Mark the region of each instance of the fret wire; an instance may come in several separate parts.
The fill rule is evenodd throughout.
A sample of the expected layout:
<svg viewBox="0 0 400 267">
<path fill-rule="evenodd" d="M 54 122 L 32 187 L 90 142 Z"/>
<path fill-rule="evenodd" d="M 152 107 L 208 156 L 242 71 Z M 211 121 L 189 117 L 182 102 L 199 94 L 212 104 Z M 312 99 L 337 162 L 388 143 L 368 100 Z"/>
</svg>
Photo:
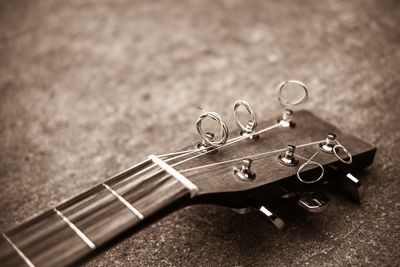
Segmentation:
<svg viewBox="0 0 400 267">
<path fill-rule="evenodd" d="M 65 211 L 72 211 L 78 208 L 81 213 L 84 210 L 80 207 L 82 206 L 96 198 L 96 195 L 102 191 L 98 191 L 98 190 L 103 188 L 102 186 L 96 185 L 96 186 L 85 192 L 70 201 L 76 201 L 71 204 L 72 205 L 67 205 L 68 203 L 63 204 L 56 207 L 57 209 Z"/>
<path fill-rule="evenodd" d="M 96 243 L 96 245 L 100 245 L 109 240 L 114 236 L 118 235 L 121 232 L 130 228 L 140 221 L 139 217 L 136 215 L 125 205 L 103 186 L 101 186 L 95 198 L 81 207 L 85 212 L 82 212 L 77 209 L 73 210 L 69 210 L 67 209 L 63 211 L 65 216 L 87 235 L 89 239 Z"/>
<path fill-rule="evenodd" d="M 68 203 L 75 200 L 83 195 L 88 193 L 96 188 L 96 187 L 101 186 L 102 183 L 107 182 L 111 182 L 120 178 L 127 175 L 127 173 L 129 173 L 133 171 L 141 166 L 151 162 L 149 159 L 147 159 L 126 169 L 116 174 L 111 177 L 106 179 L 105 178 L 103 182 L 100 182 L 82 193 L 79 193 L 75 195 L 60 202 L 57 206 L 59 209 L 59 207 L 68 206 Z M 22 223 L 24 223 L 30 221 L 30 219 L 27 219 L 27 220 Z"/>
<path fill-rule="evenodd" d="M 149 191 L 149 192 L 153 191 L 158 187 L 162 187 L 162 185 L 168 177 L 164 177 L 158 178 L 153 172 L 149 178 L 154 178 L 152 179 L 145 179 L 145 183 L 150 183 L 151 187 L 149 188 L 148 186 L 142 187 L 146 184 L 141 183 L 138 185 L 132 186 L 131 184 L 127 184 L 123 187 L 118 187 L 111 189 L 116 193 L 126 200 L 122 195 L 121 191 L 124 192 L 128 190 L 135 192 L 135 196 L 140 197 L 144 196 L 140 192 L 144 190 Z M 80 208 L 79 206 L 84 205 L 88 202 L 86 198 L 74 204 L 74 208 L 70 211 L 67 211 L 71 208 L 66 206 L 63 212 L 70 213 L 68 216 L 73 220 L 78 220 L 77 223 L 82 221 L 85 217 L 85 213 L 88 214 L 92 214 L 95 207 L 101 204 L 102 199 L 108 198 L 106 196 L 97 196 L 101 198 L 95 202 L 100 203 L 95 206 L 89 203 L 89 206 Z M 119 197 L 118 201 L 123 204 L 123 207 L 127 207 L 129 203 L 132 207 L 134 206 L 127 201 L 125 204 Z M 134 216 L 143 219 L 143 213 L 139 212 Z M 106 188 L 103 184 L 100 188 L 104 188 L 105 192 L 111 192 L 110 190 L 106 190 Z M 77 218 L 77 213 L 73 210 L 75 209 L 79 209 L 78 214 L 81 213 Z M 96 194 L 102 192 L 97 189 Z M 86 209 L 86 211 L 82 213 L 82 209 Z M 91 198 L 95 198 L 95 195 L 92 195 Z M 112 193 L 109 195 L 115 197 Z M 129 210 L 133 213 L 132 209 Z M 142 216 L 139 215 L 139 213 L 142 214 Z M 138 210 L 137 208 L 134 209 Z"/>
<path fill-rule="evenodd" d="M 7 237 L 5 233 L 2 234 L 5 239 L 14 249 L 25 262 L 29 267 L 35 267 L 35 266 L 32 262 L 18 247 Z"/>
<path fill-rule="evenodd" d="M 157 167 L 159 167 L 158 165 L 153 163 L 153 164 L 143 169 L 138 172 L 131 175 L 120 181 L 116 181 L 116 183 L 122 182 L 126 182 L 138 176 L 138 175 Z M 165 162 L 168 162 L 179 158 L 188 155 L 192 154 L 194 152 L 187 152 L 187 153 L 170 158 L 165 160 Z M 115 181 L 115 179 L 109 178 L 111 179 L 104 181 L 108 184 L 113 184 Z M 156 175 L 163 172 L 163 169 L 159 169 L 153 174 Z M 143 182 L 145 182 L 145 180 L 140 181 Z M 148 161 L 150 161 L 152 162 L 149 158 Z M 198 150 L 194 151 L 197 152 Z"/>
<path fill-rule="evenodd" d="M 64 213 L 71 221 L 75 222 L 79 222 L 83 220 L 87 217 L 94 213 L 96 213 L 98 209 L 105 209 L 107 204 L 116 199 L 116 198 L 111 194 L 101 185 L 95 187 L 92 191 L 90 195 L 78 201 L 70 206 L 65 206 L 57 208 Z"/>
<path fill-rule="evenodd" d="M 59 211 L 55 208 L 52 209 L 57 213 L 57 215 L 61 217 L 68 226 L 85 242 L 90 248 L 95 249 L 96 247 L 94 243 L 74 224 L 65 216 Z"/>
<path fill-rule="evenodd" d="M 163 171 L 157 169 L 157 170 L 146 174 L 143 176 L 137 178 L 132 181 L 127 179 L 115 184 L 109 185 L 108 183 L 108 185 L 113 187 L 113 189 L 117 191 L 121 195 L 130 190 L 135 190 L 139 188 L 146 188 L 149 184 L 153 184 L 154 186 L 160 183 L 166 177 L 163 177 L 159 178 Z M 158 178 L 158 180 L 154 181 L 155 178 Z"/>
<path fill-rule="evenodd" d="M 188 179 L 169 165 L 164 161 L 153 155 L 150 155 L 149 158 L 163 169 L 170 174 L 186 187 L 190 191 L 192 199 L 195 195 L 197 195 L 199 191 L 199 188 Z"/>
<path fill-rule="evenodd" d="M 133 186 L 129 184 L 122 190 L 130 189 L 131 191 L 127 195 L 133 195 L 135 199 L 129 198 L 129 199 L 121 192 L 120 188 L 111 187 L 104 183 L 104 184 L 108 186 L 119 195 L 128 203 L 142 214 L 143 218 L 145 217 L 143 211 L 152 212 L 162 208 L 163 204 L 156 201 L 163 198 L 150 194 L 157 192 L 158 195 L 169 188 L 171 188 L 173 193 L 177 190 L 176 185 L 178 185 L 186 189 L 174 179 L 169 176 L 158 176 L 151 173 L 150 179 L 146 178 L 147 184 L 140 184 L 140 186 Z M 130 227 L 140 221 L 139 216 L 134 214 L 135 218 L 139 218 L 137 222 L 128 223 L 127 217 L 124 218 L 119 216 L 125 216 L 122 209 L 112 217 L 116 218 L 108 222 L 102 213 L 93 213 L 93 207 L 84 212 L 90 214 L 90 219 L 85 217 L 84 213 L 77 217 L 74 213 L 70 214 L 66 213 L 72 222 L 81 229 L 84 229 L 90 239 L 103 243 L 103 241 L 107 241 L 107 238 L 100 238 L 111 231 L 117 234 L 118 230 L 115 231 L 111 229 L 124 228 L 125 226 L 132 225 Z M 110 223 L 113 223 L 117 218 L 121 218 L 123 222 L 115 226 L 115 228 L 110 227 Z M 121 203 L 121 206 L 128 211 L 127 205 L 123 205 L 121 199 L 116 199 L 117 203 Z M 177 195 L 171 195 L 167 198 L 172 201 L 177 199 Z M 104 191 L 99 192 L 111 192 L 103 185 Z M 103 195 L 98 195 L 99 200 L 105 199 Z M 138 208 L 135 203 L 141 203 L 141 207 Z M 132 210 L 130 208 L 128 213 L 133 214 Z M 177 184 L 171 186 L 171 181 Z M 110 195 L 116 198 L 114 194 L 111 193 Z M 90 222 L 95 222 L 95 224 L 90 225 Z M 142 203 L 148 203 L 144 207 Z M 110 211 L 116 211 L 115 207 Z M 182 192 L 179 197 L 183 196 Z M 96 202 L 100 202 L 97 199 Z M 170 203 L 167 200 L 166 203 Z M 93 214 L 99 214 L 97 215 L 91 215 Z"/>
<path fill-rule="evenodd" d="M 145 219 L 144 218 L 143 214 L 138 210 L 134 207 L 128 202 L 119 194 L 110 187 L 107 184 L 103 183 L 103 186 L 108 190 L 119 200 L 128 208 L 141 220 Z"/>
<path fill-rule="evenodd" d="M 93 249 L 114 237 L 119 233 L 130 228 L 144 218 L 144 213 L 140 212 L 143 217 L 139 219 L 139 215 L 134 215 L 127 216 L 127 214 L 133 214 L 132 210 L 126 209 L 127 205 L 122 205 L 120 199 L 113 201 L 112 203 L 120 203 L 121 207 L 116 209 L 117 206 L 107 204 L 107 211 L 106 213 L 102 212 L 87 219 L 86 214 L 92 213 L 93 209 L 106 200 L 102 192 L 108 192 L 113 199 L 116 197 L 105 186 L 101 184 L 102 191 L 95 187 L 67 201 L 52 210 L 56 213 L 54 218 L 60 217 L 65 224 L 64 229 L 71 229 L 70 236 L 75 238 L 80 250 L 87 248 Z M 151 214 L 182 197 L 188 193 L 187 189 L 174 178 L 169 175 L 162 175 L 165 171 L 159 171 L 159 167 L 155 165 L 157 169 L 152 171 L 143 178 L 141 176 L 140 182 L 133 187 L 128 183 L 124 189 L 131 189 L 130 194 L 134 195 L 134 201 L 128 201 L 121 193 L 107 185 L 136 209 Z M 47 245 L 60 247 L 64 240 L 61 241 L 51 238 L 51 243 L 41 239 L 32 240 L 29 236 L 24 235 L 19 236 L 20 242 L 27 240 L 27 245 L 37 244 L 35 252 L 30 251 L 29 258 L 33 255 L 34 259 L 41 263 L 45 258 L 51 256 L 46 254 L 45 249 Z M 67 260 L 63 253 L 59 254 L 54 258 L 54 262 L 67 262 L 72 261 L 74 257 L 70 255 Z M 82 208 L 86 209 L 79 218 L 75 215 L 77 210 Z M 47 228 L 41 228 L 44 234 L 39 236 L 44 236 L 50 234 Z M 40 217 L 39 223 L 46 221 L 48 217 Z M 31 220 L 26 222 L 25 227 L 31 228 Z M 105 216 L 109 212 L 114 212 L 112 216 Z M 86 222 L 82 224 L 86 217 Z M 132 218 L 138 218 L 133 221 Z M 138 208 L 135 204 L 140 205 Z M 132 176 L 132 172 L 128 175 Z M 107 199 L 107 203 L 111 202 Z M 76 253 L 73 255 L 80 255 Z"/>
</svg>

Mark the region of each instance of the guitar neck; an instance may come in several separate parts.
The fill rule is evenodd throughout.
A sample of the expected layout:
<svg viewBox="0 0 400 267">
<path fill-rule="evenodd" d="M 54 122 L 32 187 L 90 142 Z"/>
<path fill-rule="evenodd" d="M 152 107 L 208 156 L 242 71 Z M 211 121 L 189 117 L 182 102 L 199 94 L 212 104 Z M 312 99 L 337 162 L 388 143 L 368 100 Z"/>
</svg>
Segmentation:
<svg viewBox="0 0 400 267">
<path fill-rule="evenodd" d="M 42 214 L 31 219 L 0 236 L 0 263 L 4 266 L 62 266 L 71 264 L 88 255 L 93 254 L 100 248 L 105 246 L 128 231 L 142 226 L 150 222 L 166 211 L 188 200 L 191 192 L 184 183 L 150 160 L 147 160 L 71 199 Z"/>
</svg>

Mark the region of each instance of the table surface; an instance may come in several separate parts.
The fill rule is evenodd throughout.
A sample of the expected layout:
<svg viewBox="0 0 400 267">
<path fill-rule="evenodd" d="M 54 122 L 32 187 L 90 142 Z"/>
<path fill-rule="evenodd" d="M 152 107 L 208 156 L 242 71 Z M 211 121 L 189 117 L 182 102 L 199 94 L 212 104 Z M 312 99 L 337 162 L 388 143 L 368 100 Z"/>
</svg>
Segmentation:
<svg viewBox="0 0 400 267">
<path fill-rule="evenodd" d="M 400 5 L 395 1 L 248 1 L 234 0 L 212 1 L 37 1 L 17 0 L 0 3 L 0 231 L 4 231 L 32 215 L 95 184 L 103 178 L 122 170 L 150 154 L 166 152 L 198 137 L 193 124 L 199 114 L 198 107 L 219 112 L 233 129 L 232 103 L 238 99 L 246 99 L 252 104 L 260 120 L 271 118 L 280 113 L 275 87 L 285 79 L 299 79 L 310 87 L 310 100 L 302 106 L 345 131 L 375 144 L 379 148 L 374 164 L 359 176 L 365 186 L 365 198 L 360 206 L 339 195 L 332 195 L 330 206 L 323 214 L 306 214 L 293 207 L 293 213 L 285 231 L 277 231 L 260 214 L 238 215 L 223 207 L 209 206 L 192 206 L 174 213 L 119 244 L 88 262 L 86 266 L 297 266 L 339 266 L 349 265 L 394 266 L 400 264 L 400 194 L 399 163 L 400 67 Z"/>
</svg>

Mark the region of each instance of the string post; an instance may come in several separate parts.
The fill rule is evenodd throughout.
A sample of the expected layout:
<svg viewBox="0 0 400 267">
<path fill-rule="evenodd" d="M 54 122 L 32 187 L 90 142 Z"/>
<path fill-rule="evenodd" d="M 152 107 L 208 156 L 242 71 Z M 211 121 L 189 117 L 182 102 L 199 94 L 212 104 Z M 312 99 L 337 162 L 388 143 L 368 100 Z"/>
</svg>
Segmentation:
<svg viewBox="0 0 400 267">
<path fill-rule="evenodd" d="M 296 125 L 293 119 L 294 116 L 292 115 L 294 114 L 293 110 L 289 109 L 284 109 L 282 116 L 276 121 L 283 127 L 288 128 L 292 128 Z"/>
<path fill-rule="evenodd" d="M 299 160 L 296 158 L 294 153 L 296 148 L 296 146 L 292 145 L 287 145 L 287 150 L 282 154 L 278 156 L 278 162 L 286 166 L 290 166 L 291 167 L 296 166 L 299 164 Z"/>
<path fill-rule="evenodd" d="M 328 135 L 325 141 L 319 144 L 319 146 L 320 150 L 326 153 L 333 154 L 334 154 L 334 148 L 337 144 L 336 135 L 333 133 L 328 133 Z"/>
<path fill-rule="evenodd" d="M 234 168 L 234 176 L 239 179 L 245 181 L 251 181 L 255 179 L 256 175 L 251 169 L 252 161 L 250 158 L 246 158 L 242 160 L 242 164 L 240 168 Z"/>
<path fill-rule="evenodd" d="M 288 128 L 295 127 L 295 124 L 293 120 L 293 111 L 287 108 L 295 106 L 307 101 L 309 93 L 306 85 L 300 81 L 296 80 L 286 80 L 279 84 L 277 88 L 278 94 L 278 99 L 281 105 L 286 108 L 283 112 L 282 117 L 278 119 L 278 123 L 280 123 L 282 127 Z M 291 85 L 291 87 L 295 86 L 296 90 L 300 89 L 303 93 L 299 98 L 291 100 L 286 98 L 284 92 L 288 90 L 288 85 Z"/>
<path fill-rule="evenodd" d="M 240 133 L 238 133 L 242 136 L 245 136 L 252 140 L 256 140 L 260 138 L 259 134 L 254 134 L 255 131 L 254 130 L 256 123 L 254 123 L 249 121 L 244 130 L 240 131 Z"/>
<path fill-rule="evenodd" d="M 218 150 L 213 148 L 216 148 L 212 145 L 211 145 L 203 139 L 197 146 L 197 148 L 206 151 L 208 151 L 209 154 L 214 154 L 218 152 Z M 212 133 L 208 132 L 205 134 L 209 140 L 214 141 L 215 139 L 215 135 Z"/>
</svg>

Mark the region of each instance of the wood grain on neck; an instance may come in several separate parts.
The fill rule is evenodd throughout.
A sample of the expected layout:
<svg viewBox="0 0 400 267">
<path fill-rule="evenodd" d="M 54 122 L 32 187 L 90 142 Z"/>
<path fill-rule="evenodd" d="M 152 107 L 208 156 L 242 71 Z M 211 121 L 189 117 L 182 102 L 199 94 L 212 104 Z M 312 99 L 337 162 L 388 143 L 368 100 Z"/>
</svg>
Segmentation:
<svg viewBox="0 0 400 267">
<path fill-rule="evenodd" d="M 4 234 L 0 238 L 0 262 L 2 266 L 64 266 L 72 263 L 97 249 L 133 227 L 147 220 L 157 212 L 188 196 L 190 192 L 181 182 L 148 160 L 108 180 L 40 215 L 29 220 Z"/>
</svg>

